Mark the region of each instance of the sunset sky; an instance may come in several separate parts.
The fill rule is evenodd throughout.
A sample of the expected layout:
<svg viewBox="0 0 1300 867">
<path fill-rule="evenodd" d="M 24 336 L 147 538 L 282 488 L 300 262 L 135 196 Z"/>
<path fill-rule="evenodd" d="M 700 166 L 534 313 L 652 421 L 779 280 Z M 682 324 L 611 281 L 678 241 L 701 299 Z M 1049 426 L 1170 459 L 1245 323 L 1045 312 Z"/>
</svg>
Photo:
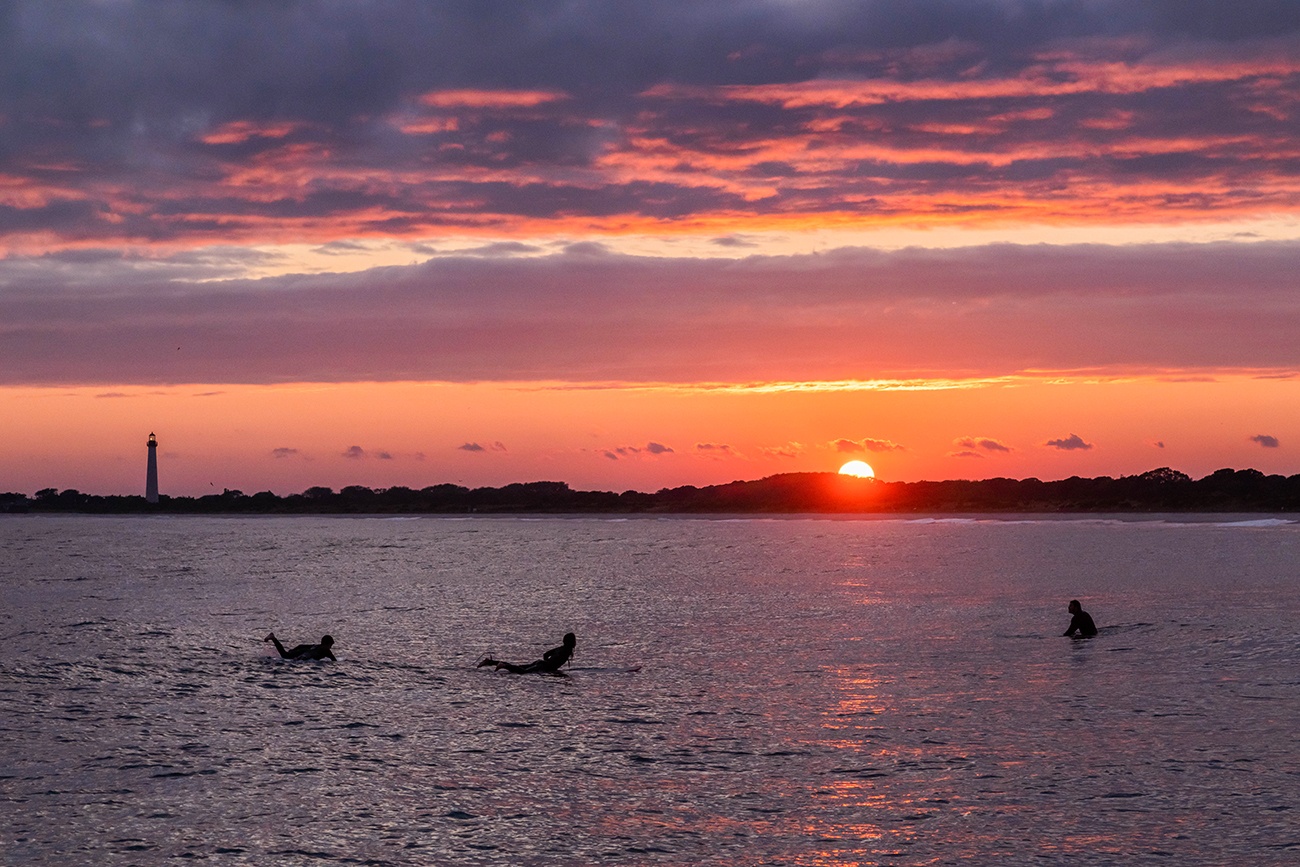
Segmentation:
<svg viewBox="0 0 1300 867">
<path fill-rule="evenodd" d="M 1300 473 L 1300 2 L 1285 0 L 1001 0 L 572 2 L 237 2 L 233 0 L 15 0 L 0 8 L 0 492 L 68 487 L 99 494 L 143 493 L 147 434 L 157 432 L 163 494 L 298 492 L 310 486 L 491 485 L 546 479 L 604 491 L 712 484 L 867 460 L 885 480 L 1132 474 L 1167 465 L 1199 477 L 1223 466 Z"/>
</svg>

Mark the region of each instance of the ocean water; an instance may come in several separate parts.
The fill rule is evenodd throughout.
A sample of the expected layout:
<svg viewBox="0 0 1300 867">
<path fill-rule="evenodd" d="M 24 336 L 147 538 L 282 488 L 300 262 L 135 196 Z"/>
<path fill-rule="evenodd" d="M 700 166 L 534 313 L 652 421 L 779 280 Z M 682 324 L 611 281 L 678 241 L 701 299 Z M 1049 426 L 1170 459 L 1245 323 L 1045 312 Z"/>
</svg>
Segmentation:
<svg viewBox="0 0 1300 867">
<path fill-rule="evenodd" d="M 0 523 L 0 864 L 740 865 L 1121 864 L 1300 864 L 1300 523 L 1257 517 L 1107 519 L 315 518 L 130 518 L 9 516 Z M 569 677 L 517 676 L 473 667 L 484 654 L 528 662 L 572 629 L 580 639 Z M 339 662 L 287 662 L 269 656 L 262 638 L 272 629 L 289 644 L 333 634 Z M 1093 641 L 1063 639 L 1069 598 L 1079 597 L 1102 629 Z"/>
</svg>

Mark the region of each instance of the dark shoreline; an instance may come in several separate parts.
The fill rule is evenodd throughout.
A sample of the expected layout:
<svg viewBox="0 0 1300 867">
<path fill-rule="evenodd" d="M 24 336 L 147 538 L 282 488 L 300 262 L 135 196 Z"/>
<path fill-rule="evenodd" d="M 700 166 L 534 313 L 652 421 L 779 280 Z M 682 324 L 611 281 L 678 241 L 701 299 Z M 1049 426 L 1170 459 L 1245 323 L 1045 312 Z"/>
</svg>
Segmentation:
<svg viewBox="0 0 1300 867">
<path fill-rule="evenodd" d="M 534 514 L 551 515 L 616 514 L 927 515 L 990 514 L 997 515 L 1211 513 L 1270 514 L 1300 512 L 1300 476 L 1265 475 L 1261 471 L 1222 469 L 1198 480 L 1166 467 L 1132 476 L 1065 479 L 1045 482 L 1034 478 L 900 482 L 858 479 L 833 473 L 795 473 L 705 487 L 683 486 L 653 493 L 577 491 L 562 482 L 543 481 L 473 489 L 447 483 L 421 489 L 346 487 L 337 492 L 321 486 L 283 497 L 267 491 L 249 495 L 232 490 L 200 497 L 161 497 L 157 504 L 148 503 L 143 496 L 94 495 L 72 490 L 43 489 L 31 497 L 16 493 L 0 494 L 0 513 L 164 514 Z"/>
</svg>

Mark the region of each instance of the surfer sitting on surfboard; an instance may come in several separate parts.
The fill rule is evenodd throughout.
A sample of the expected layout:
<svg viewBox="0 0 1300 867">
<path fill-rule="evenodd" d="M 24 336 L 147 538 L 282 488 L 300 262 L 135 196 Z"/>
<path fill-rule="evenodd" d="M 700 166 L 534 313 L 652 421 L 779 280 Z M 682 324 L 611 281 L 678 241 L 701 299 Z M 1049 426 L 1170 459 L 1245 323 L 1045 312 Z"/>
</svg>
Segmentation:
<svg viewBox="0 0 1300 867">
<path fill-rule="evenodd" d="M 1078 632 L 1078 637 L 1085 638 L 1095 637 L 1099 632 L 1091 616 L 1083 610 L 1078 600 L 1071 600 L 1068 605 L 1068 610 L 1072 617 L 1069 627 L 1063 635 L 1075 638 L 1075 633 Z"/>
<path fill-rule="evenodd" d="M 504 669 L 513 673 L 530 673 L 535 672 L 551 674 L 560 674 L 559 669 L 572 658 L 576 644 L 576 636 L 571 632 L 564 635 L 562 645 L 545 652 L 540 660 L 524 665 L 519 665 L 496 660 L 488 656 L 478 663 L 477 667 L 494 666 L 496 670 Z"/>
<path fill-rule="evenodd" d="M 337 661 L 331 649 L 334 639 L 329 635 L 324 635 L 318 645 L 300 644 L 287 651 L 272 632 L 263 641 L 272 642 L 282 658 L 298 660 L 320 660 L 326 658 Z"/>
</svg>

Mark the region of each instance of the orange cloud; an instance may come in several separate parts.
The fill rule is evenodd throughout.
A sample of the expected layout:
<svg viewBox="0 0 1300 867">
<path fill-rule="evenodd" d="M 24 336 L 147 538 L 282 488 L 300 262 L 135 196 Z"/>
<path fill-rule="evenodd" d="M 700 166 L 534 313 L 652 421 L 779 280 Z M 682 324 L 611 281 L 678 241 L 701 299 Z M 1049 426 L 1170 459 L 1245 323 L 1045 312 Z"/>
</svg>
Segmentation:
<svg viewBox="0 0 1300 867">
<path fill-rule="evenodd" d="M 418 101 L 425 105 L 437 108 L 462 108 L 495 109 L 529 108 L 566 99 L 567 95 L 558 91 L 532 90 L 449 89 L 433 91 L 422 94 Z"/>
<path fill-rule="evenodd" d="M 658 84 L 643 91 L 644 97 L 673 101 L 685 99 L 716 103 L 747 101 L 777 105 L 786 109 L 821 107 L 841 109 L 916 101 L 959 101 L 1038 97 L 1056 97 L 1089 93 L 1134 94 L 1192 83 L 1232 82 L 1246 80 L 1280 80 L 1300 72 L 1300 59 L 1279 52 L 1254 58 L 1219 61 L 1209 58 L 1187 62 L 1126 62 L 1086 59 L 1065 52 L 1040 56 L 1040 63 L 1012 77 L 968 80 L 928 79 L 909 81 L 881 78 L 859 79 L 816 79 L 802 82 L 756 85 L 700 85 Z"/>
<path fill-rule="evenodd" d="M 224 124 L 198 137 L 199 141 L 209 145 L 238 144 L 255 138 L 282 139 L 305 127 L 300 123 L 287 121 L 268 123 L 259 123 L 254 121 L 240 120 Z"/>
<path fill-rule="evenodd" d="M 402 133 L 410 135 L 430 135 L 449 132 L 455 132 L 461 128 L 460 119 L 455 117 L 435 117 L 431 118 L 411 119 L 395 119 L 394 124 Z"/>
</svg>

